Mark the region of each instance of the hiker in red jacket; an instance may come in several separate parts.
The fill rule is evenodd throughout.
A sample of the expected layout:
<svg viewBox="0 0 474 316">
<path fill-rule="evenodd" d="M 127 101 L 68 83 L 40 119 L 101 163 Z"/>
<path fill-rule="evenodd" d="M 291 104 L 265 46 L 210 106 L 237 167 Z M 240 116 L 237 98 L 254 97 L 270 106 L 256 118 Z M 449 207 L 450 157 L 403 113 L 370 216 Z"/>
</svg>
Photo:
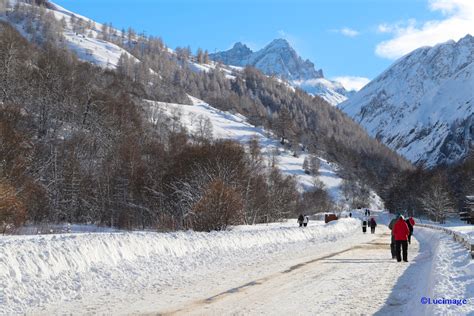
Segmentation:
<svg viewBox="0 0 474 316">
<path fill-rule="evenodd" d="M 407 256 L 408 246 L 408 237 L 410 233 L 409 228 L 402 215 L 395 223 L 393 227 L 393 232 L 395 239 L 396 255 L 398 263 L 402 261 L 401 254 L 401 247 L 403 250 L 403 261 L 408 262 Z"/>
</svg>

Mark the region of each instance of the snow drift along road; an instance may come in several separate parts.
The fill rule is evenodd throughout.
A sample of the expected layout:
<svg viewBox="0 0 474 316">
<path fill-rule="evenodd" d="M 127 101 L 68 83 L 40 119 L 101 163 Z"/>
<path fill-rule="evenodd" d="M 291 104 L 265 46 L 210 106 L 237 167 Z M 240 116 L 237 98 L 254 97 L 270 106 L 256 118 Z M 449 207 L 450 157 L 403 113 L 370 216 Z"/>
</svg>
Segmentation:
<svg viewBox="0 0 474 316">
<path fill-rule="evenodd" d="M 117 289 L 125 289 L 133 293 L 145 289 L 159 289 L 170 285 L 179 286 L 181 277 L 191 274 L 198 268 L 252 261 L 261 260 L 276 252 L 287 251 L 302 242 L 320 243 L 346 237 L 359 228 L 360 222 L 355 219 L 343 219 L 326 225 L 320 222 L 313 222 L 305 229 L 298 228 L 295 223 L 279 223 L 268 225 L 259 225 L 251 228 L 239 227 L 231 231 L 206 233 L 188 232 L 162 233 L 114 233 L 0 237 L 0 314 L 22 314 L 36 307 L 45 306 L 51 303 L 81 299 L 83 294 L 102 293 Z"/>
</svg>

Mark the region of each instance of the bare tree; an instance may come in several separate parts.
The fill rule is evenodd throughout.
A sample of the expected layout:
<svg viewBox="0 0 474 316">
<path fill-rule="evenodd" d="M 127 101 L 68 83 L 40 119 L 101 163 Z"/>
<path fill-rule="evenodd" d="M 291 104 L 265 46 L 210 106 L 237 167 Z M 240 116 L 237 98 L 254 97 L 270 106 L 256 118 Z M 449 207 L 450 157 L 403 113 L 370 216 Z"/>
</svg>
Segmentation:
<svg viewBox="0 0 474 316">
<path fill-rule="evenodd" d="M 204 57 L 203 52 L 201 48 L 198 48 L 196 55 L 197 61 L 199 64 L 203 64 L 204 62 Z"/>
<path fill-rule="evenodd" d="M 310 155 L 309 161 L 308 168 L 311 174 L 315 177 L 319 176 L 320 160 L 316 155 Z"/>
<path fill-rule="evenodd" d="M 420 201 L 424 211 L 432 218 L 437 222 L 445 223 L 444 222 L 447 216 L 454 213 L 453 204 L 452 200 L 444 182 L 441 177 L 437 176 L 431 184 L 427 191 L 422 194 Z"/>
<path fill-rule="evenodd" d="M 277 132 L 279 137 L 281 138 L 281 144 L 284 145 L 286 139 L 287 140 L 292 134 L 292 130 L 293 124 L 291 119 L 291 115 L 288 109 L 287 108 L 283 108 L 278 114 L 278 115 L 275 126 Z"/>
<path fill-rule="evenodd" d="M 211 120 L 207 117 L 202 115 L 198 115 L 193 124 L 194 128 L 194 135 L 198 141 L 203 143 L 212 140 L 213 136 L 213 128 Z"/>
</svg>

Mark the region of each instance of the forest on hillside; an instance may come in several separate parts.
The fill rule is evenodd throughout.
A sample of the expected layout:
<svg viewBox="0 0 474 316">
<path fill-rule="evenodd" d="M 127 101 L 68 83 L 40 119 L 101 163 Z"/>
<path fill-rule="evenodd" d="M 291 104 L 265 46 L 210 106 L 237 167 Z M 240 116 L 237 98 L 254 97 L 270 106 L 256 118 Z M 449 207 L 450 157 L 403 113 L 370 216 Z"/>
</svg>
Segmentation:
<svg viewBox="0 0 474 316">
<path fill-rule="evenodd" d="M 314 204 L 329 209 L 332 203 L 322 187 L 303 194 L 297 193 L 295 179 L 282 176 L 278 169 L 263 164 L 258 144 L 249 144 L 250 152 L 238 143 L 191 136 L 185 127 L 171 118 L 160 120 L 160 126 L 150 123 L 143 100 L 183 103 L 189 103 L 188 94 L 197 97 L 221 109 L 243 114 L 255 125 L 260 125 L 272 131 L 281 138 L 281 143 L 297 155 L 304 149 L 342 165 L 341 176 L 346 179 L 343 192 L 354 207 L 367 202 L 368 186 L 375 188 L 392 210 L 407 209 L 425 210 L 415 192 L 428 193 L 440 177 L 431 175 L 439 171 L 415 170 L 407 161 L 368 135 L 364 130 L 343 113 L 320 98 L 312 96 L 275 78 L 265 76 L 255 69 L 247 68 L 228 79 L 219 64 L 203 72 L 192 69 L 192 63 L 208 64 L 207 54 L 200 49 L 194 56 L 189 48 L 177 48 L 173 53 L 168 50 L 161 39 L 136 33 L 133 29 L 118 31 L 110 24 L 104 24 L 96 35 L 91 32 L 98 29 L 93 22 L 74 17 L 70 21 L 75 32 L 87 36 L 95 36 L 123 47 L 135 58 L 123 54 L 116 70 L 103 69 L 81 61 L 67 48 L 62 34 L 67 21 L 57 20 L 43 4 L 30 6 L 18 4 L 7 13 L 10 22 L 22 25 L 28 40 L 7 23 L 0 23 L 0 94 L 0 198 L 0 221 L 4 231 L 28 222 L 77 222 L 129 228 L 177 229 L 190 228 L 200 230 L 224 229 L 231 224 L 267 222 L 291 216 L 303 208 L 321 212 Z M 472 163 L 453 167 L 444 183 L 451 206 L 472 187 L 472 179 L 460 189 L 456 187 L 465 172 L 472 175 Z M 415 188 L 420 173 L 425 185 Z"/>
<path fill-rule="evenodd" d="M 262 163 L 257 143 L 250 155 L 240 144 L 227 141 L 190 138 L 184 126 L 161 119 L 161 127 L 150 123 L 142 103 L 143 99 L 155 99 L 141 85 L 114 71 L 105 70 L 80 61 L 70 52 L 47 41 L 40 45 L 27 42 L 19 33 L 6 23 L 0 23 L 0 70 L 4 75 L 0 83 L 0 154 L 2 158 L 0 166 L 0 218 L 4 230 L 26 222 L 70 222 L 89 223 L 126 228 L 139 228 L 174 229 L 191 228 L 201 230 L 222 229 L 231 224 L 272 221 L 290 216 L 301 201 L 293 178 L 284 178 L 276 168 L 268 168 Z"/>
</svg>

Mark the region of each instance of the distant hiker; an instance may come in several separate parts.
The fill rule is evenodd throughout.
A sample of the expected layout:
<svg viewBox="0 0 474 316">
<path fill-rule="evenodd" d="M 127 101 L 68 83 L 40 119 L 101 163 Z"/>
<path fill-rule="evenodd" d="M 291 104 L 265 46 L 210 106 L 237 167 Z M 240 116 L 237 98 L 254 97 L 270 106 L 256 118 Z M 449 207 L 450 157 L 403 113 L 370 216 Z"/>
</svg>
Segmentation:
<svg viewBox="0 0 474 316">
<path fill-rule="evenodd" d="M 370 209 L 367 209 L 367 216 L 370 216 Z"/>
<path fill-rule="evenodd" d="M 406 220 L 406 222 L 410 232 L 409 231 L 408 240 L 408 244 L 411 244 L 411 237 L 413 233 L 413 226 L 415 225 L 415 221 L 414 221 L 413 217 L 410 217 L 410 218 Z"/>
<path fill-rule="evenodd" d="M 391 220 L 388 226 L 388 227 L 391 231 L 391 242 L 390 247 L 391 249 L 392 259 L 395 259 L 396 257 L 395 240 L 393 228 L 400 215 L 399 213 L 398 215 Z"/>
<path fill-rule="evenodd" d="M 393 232 L 395 238 L 396 248 L 396 257 L 398 262 L 401 262 L 402 258 L 401 255 L 401 251 L 403 248 L 403 261 L 408 262 L 407 256 L 408 246 L 408 236 L 410 232 L 407 224 L 402 216 L 400 216 L 393 226 L 392 232 Z"/>
<path fill-rule="evenodd" d="M 352 217 L 352 213 L 350 211 L 349 215 L 350 219 Z"/>
<path fill-rule="evenodd" d="M 302 227 L 303 225 L 304 218 L 303 214 L 300 214 L 297 221 L 299 225 L 299 227 Z"/>
<path fill-rule="evenodd" d="M 367 216 L 368 215 L 367 210 L 366 208 L 365 210 L 365 216 Z"/>
<path fill-rule="evenodd" d="M 366 233 L 367 227 L 367 221 L 365 220 L 363 220 L 362 225 L 362 232 L 365 233 Z"/>
<path fill-rule="evenodd" d="M 375 232 L 375 227 L 377 226 L 376 222 L 374 218 L 371 218 L 370 222 L 371 232 L 373 235 Z"/>
<path fill-rule="evenodd" d="M 304 216 L 303 223 L 304 227 L 307 227 L 309 220 L 309 216 L 305 215 Z"/>
</svg>

